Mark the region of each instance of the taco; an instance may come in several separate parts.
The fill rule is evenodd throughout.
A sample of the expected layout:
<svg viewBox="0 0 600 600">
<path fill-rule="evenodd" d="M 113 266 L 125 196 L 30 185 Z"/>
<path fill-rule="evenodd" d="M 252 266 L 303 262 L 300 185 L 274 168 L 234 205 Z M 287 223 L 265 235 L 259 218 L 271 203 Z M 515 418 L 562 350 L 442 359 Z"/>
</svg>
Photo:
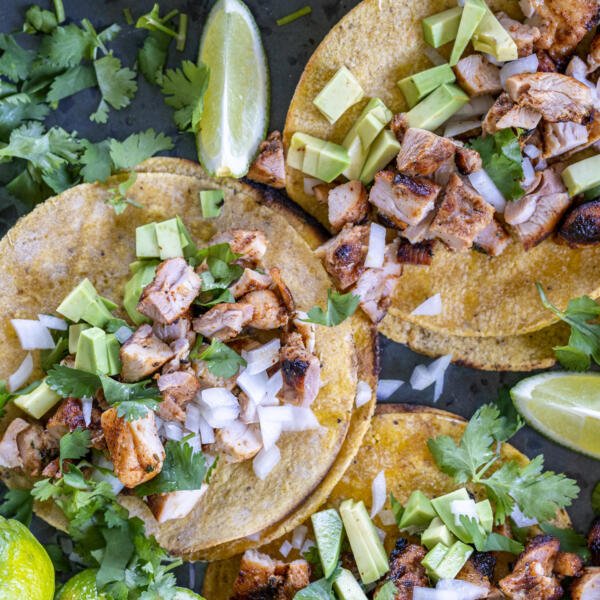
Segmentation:
<svg viewBox="0 0 600 600">
<path fill-rule="evenodd" d="M 357 449 L 368 425 L 374 402 L 376 348 L 371 325 L 357 313 L 334 328 L 312 326 L 300 312 L 325 303 L 330 280 L 293 224 L 297 215 L 244 183 L 208 178 L 186 161 L 161 159 L 159 173 L 142 164 L 126 198 L 139 205 L 118 216 L 109 204 L 120 178 L 103 185 L 80 185 L 48 201 L 19 221 L 0 243 L 2 272 L 2 377 L 9 377 L 11 392 L 2 423 L 0 450 L 4 481 L 10 486 L 27 487 L 40 478 L 72 473 L 77 476 L 99 478 L 112 485 L 129 512 L 145 519 L 147 528 L 171 553 L 193 555 L 271 527 L 294 515 L 303 502 L 323 502 Z M 19 346 L 36 348 L 48 341 L 48 327 L 61 327 L 50 336 L 49 348 L 16 372 L 25 354 Z M 36 503 L 39 515 L 60 528 L 67 525 L 53 503 Z M 16 339 L 14 319 L 23 319 L 36 335 L 19 330 L 22 340 Z M 79 452 L 64 451 L 66 434 L 79 438 Z M 43 383 L 25 390 L 15 390 L 34 378 Z M 354 408 L 359 388 L 365 403 Z"/>
<path fill-rule="evenodd" d="M 441 449 L 469 437 L 498 426 L 498 414 L 489 405 L 481 408 L 467 425 L 460 417 L 443 411 L 408 405 L 379 406 L 358 455 L 321 510 L 292 534 L 230 560 L 211 563 L 205 574 L 203 594 L 212 600 L 242 600 L 255 597 L 284 600 L 295 598 L 415 598 L 475 599 L 480 598 L 561 598 L 570 583 L 564 577 L 577 577 L 572 585 L 584 586 L 589 578 L 600 578 L 597 568 L 586 567 L 578 555 L 562 551 L 557 538 L 545 532 L 569 528 L 570 520 L 562 506 L 570 502 L 564 498 L 549 509 L 553 525 L 541 521 L 536 525 L 513 507 L 510 519 L 505 517 L 484 486 L 466 485 L 447 473 L 455 475 L 443 462 Z M 515 448 L 504 443 L 494 468 L 506 473 L 508 469 L 531 469 L 533 464 Z M 517 507 L 528 515 L 539 510 L 520 501 Z"/>
<path fill-rule="evenodd" d="M 404 2 L 365 0 L 348 13 L 328 34 L 307 64 L 289 109 L 283 138 L 286 151 L 286 186 L 289 196 L 326 225 L 335 236 L 319 253 L 340 288 L 358 293 L 368 314 L 378 322 L 390 307 L 384 329 L 391 338 L 402 341 L 404 322 L 444 336 L 506 338 L 538 331 L 557 321 L 542 305 L 535 284 L 539 281 L 562 310 L 571 297 L 600 294 L 598 221 L 596 214 L 597 157 L 582 160 L 600 133 L 600 119 L 595 95 L 600 37 L 594 39 L 588 51 L 589 31 L 597 24 L 599 7 L 595 0 L 572 3 L 560 0 L 470 2 L 466 11 L 450 1 Z M 440 293 L 442 307 L 430 314 L 412 314 L 419 304 Z M 557 89 L 573 102 L 560 104 L 557 96 L 540 90 Z M 529 10 L 526 20 L 519 5 Z"/>
</svg>

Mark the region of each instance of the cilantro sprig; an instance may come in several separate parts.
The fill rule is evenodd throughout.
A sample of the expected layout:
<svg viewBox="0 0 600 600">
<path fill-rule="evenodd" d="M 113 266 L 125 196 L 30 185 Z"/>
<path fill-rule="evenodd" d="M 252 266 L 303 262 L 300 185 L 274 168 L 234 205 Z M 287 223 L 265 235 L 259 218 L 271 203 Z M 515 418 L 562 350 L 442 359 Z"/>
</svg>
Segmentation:
<svg viewBox="0 0 600 600">
<path fill-rule="evenodd" d="M 199 359 L 205 361 L 208 369 L 214 376 L 228 379 L 238 373 L 240 367 L 245 367 L 247 363 L 238 353 L 224 343 L 216 339 L 212 339 L 211 345 L 207 348 L 199 355 Z"/>
<path fill-rule="evenodd" d="M 329 327 L 335 327 L 354 314 L 360 302 L 360 296 L 350 293 L 343 294 L 333 289 L 329 289 L 327 293 L 327 308 L 325 312 L 321 307 L 314 307 L 308 311 L 305 322 L 312 323 Z"/>
<path fill-rule="evenodd" d="M 15 488 L 6 491 L 0 505 L 0 515 L 8 519 L 16 519 L 28 527 L 30 526 L 33 510 L 33 499 L 29 490 L 19 489 Z"/>
<path fill-rule="evenodd" d="M 82 458 L 87 454 L 91 444 L 91 435 L 89 430 L 79 427 L 61 437 L 59 444 L 59 465 L 62 472 L 64 460 L 71 459 L 78 459 Z"/>
</svg>

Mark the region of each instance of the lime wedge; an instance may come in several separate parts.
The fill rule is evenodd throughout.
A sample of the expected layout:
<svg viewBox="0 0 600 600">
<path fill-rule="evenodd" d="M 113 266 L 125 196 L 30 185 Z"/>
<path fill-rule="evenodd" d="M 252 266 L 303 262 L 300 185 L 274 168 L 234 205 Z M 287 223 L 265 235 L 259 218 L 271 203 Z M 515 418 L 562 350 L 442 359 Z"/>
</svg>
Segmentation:
<svg viewBox="0 0 600 600">
<path fill-rule="evenodd" d="M 214 175 L 240 177 L 246 174 L 260 143 L 264 139 L 268 124 L 269 100 L 269 77 L 267 61 L 257 26 L 250 11 L 241 0 L 218 0 L 212 9 L 206 23 L 201 41 L 199 59 L 210 68 L 209 84 L 204 99 L 204 110 L 197 138 L 197 146 L 199 158 L 205 169 Z"/>
<path fill-rule="evenodd" d="M 600 373 L 551 372 L 538 375 L 522 380 L 510 392 L 516 408 L 529 425 L 552 440 L 576 451 L 600 459 Z"/>
<path fill-rule="evenodd" d="M 311 515 L 311 519 L 324 575 L 327 579 L 333 573 L 338 563 L 341 550 L 343 535 L 343 523 L 336 509 L 329 509 Z"/>
</svg>

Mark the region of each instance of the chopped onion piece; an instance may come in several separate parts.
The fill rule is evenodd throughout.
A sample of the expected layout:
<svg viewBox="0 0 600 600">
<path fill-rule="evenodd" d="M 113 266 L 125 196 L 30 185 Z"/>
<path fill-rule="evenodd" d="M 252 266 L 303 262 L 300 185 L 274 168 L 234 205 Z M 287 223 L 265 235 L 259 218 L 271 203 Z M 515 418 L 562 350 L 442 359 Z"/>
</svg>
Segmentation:
<svg viewBox="0 0 600 600">
<path fill-rule="evenodd" d="M 426 56 L 434 66 L 442 65 L 447 63 L 447 61 L 436 49 L 426 44 L 423 51 Z"/>
<path fill-rule="evenodd" d="M 81 398 L 82 413 L 86 427 L 90 426 L 92 413 L 93 404 L 93 400 L 90 396 Z"/>
<path fill-rule="evenodd" d="M 292 544 L 287 540 L 285 540 L 281 545 L 279 549 L 280 554 L 286 559 L 292 549 Z"/>
<path fill-rule="evenodd" d="M 377 400 L 386 400 L 390 397 L 402 386 L 404 382 L 400 380 L 380 379 L 377 386 Z"/>
<path fill-rule="evenodd" d="M 190 437 L 186 440 L 186 443 L 193 449 L 193 453 L 198 453 L 202 451 L 202 441 L 199 434 L 195 434 L 194 436 Z"/>
<path fill-rule="evenodd" d="M 154 418 L 156 427 L 158 432 L 161 433 L 161 432 L 164 422 L 155 412 Z"/>
<path fill-rule="evenodd" d="M 299 550 L 301 549 L 305 541 L 308 531 L 308 527 L 303 525 L 299 525 L 293 532 L 292 537 L 292 547 Z"/>
<path fill-rule="evenodd" d="M 279 462 L 281 458 L 281 454 L 279 448 L 274 445 L 271 449 L 267 450 L 264 448 L 260 450 L 253 460 L 253 469 L 255 474 L 260 480 L 264 480 L 273 469 Z"/>
<path fill-rule="evenodd" d="M 535 13 L 535 9 L 531 1 L 532 0 L 519 0 L 519 5 L 525 17 L 529 19 L 533 17 Z"/>
<path fill-rule="evenodd" d="M 487 113 L 494 103 L 494 98 L 490 95 L 485 95 L 481 96 L 477 96 L 473 98 L 453 115 L 453 118 L 462 117 L 470 117 L 481 116 Z"/>
<path fill-rule="evenodd" d="M 274 338 L 274 339 L 263 345 L 258 348 L 242 353 L 247 363 L 246 371 L 251 375 L 254 375 L 266 370 L 277 363 L 279 360 L 279 352 L 282 344 L 278 338 Z"/>
<path fill-rule="evenodd" d="M 358 381 L 357 387 L 356 398 L 355 403 L 357 408 L 359 408 L 367 403 L 371 400 L 373 392 L 370 385 L 365 381 Z"/>
<path fill-rule="evenodd" d="M 456 121 L 451 121 L 446 124 L 443 135 L 444 137 L 451 138 L 469 131 L 477 129 L 481 127 L 481 120 L 454 120 Z"/>
<path fill-rule="evenodd" d="M 431 588 L 415 587 L 413 589 L 413 600 L 463 600 L 459 596 L 452 591 L 448 590 L 439 590 Z"/>
<path fill-rule="evenodd" d="M 179 441 L 183 438 L 183 432 L 182 428 L 180 424 L 175 422 L 164 422 L 163 428 L 166 439 L 170 440 Z"/>
<path fill-rule="evenodd" d="M 525 155 L 532 159 L 534 159 L 538 158 L 541 154 L 541 150 L 536 146 L 532 144 L 528 144 L 524 146 L 523 151 Z"/>
<path fill-rule="evenodd" d="M 476 505 L 475 500 L 469 499 L 467 500 L 455 500 L 451 501 L 450 508 L 451 512 L 454 516 L 455 526 L 461 526 L 461 521 L 460 517 L 464 516 L 477 522 L 479 521 Z"/>
<path fill-rule="evenodd" d="M 215 437 L 213 428 L 209 425 L 207 421 L 201 415 L 200 420 L 199 428 L 199 433 L 202 444 L 211 444 L 215 442 Z"/>
<path fill-rule="evenodd" d="M 200 423 L 202 418 L 201 411 L 200 407 L 193 403 L 189 403 L 186 408 L 185 425 L 186 429 L 194 433 L 198 433 L 200 430 Z"/>
<path fill-rule="evenodd" d="M 522 185 L 526 190 L 534 183 L 536 178 L 536 174 L 530 159 L 526 157 L 522 161 L 522 166 L 524 174 L 524 177 L 522 181 Z"/>
<path fill-rule="evenodd" d="M 259 418 L 263 447 L 267 451 L 273 448 L 281 436 L 282 430 L 282 423 L 264 418 L 262 420 L 259 412 Z"/>
<path fill-rule="evenodd" d="M 266 390 L 266 396 L 262 403 L 264 405 L 276 405 L 279 401 L 277 395 L 283 387 L 283 378 L 282 371 L 278 370 L 269 378 L 267 383 Z"/>
<path fill-rule="evenodd" d="M 383 510 L 379 512 L 379 518 L 383 526 L 390 526 L 396 524 L 396 519 L 393 511 L 389 510 Z"/>
<path fill-rule="evenodd" d="M 470 183 L 483 198 L 487 202 L 493 206 L 498 213 L 503 213 L 506 205 L 505 199 L 500 191 L 484 169 L 482 169 L 468 175 Z"/>
<path fill-rule="evenodd" d="M 109 484 L 114 494 L 117 495 L 123 490 L 124 486 L 118 478 L 114 474 L 103 471 L 99 469 L 94 469 L 91 474 L 90 478 L 97 482 L 105 482 Z M 104 466 L 99 464 L 98 466 L 104 469 L 114 470 L 112 463 L 109 463 L 110 466 Z"/>
<path fill-rule="evenodd" d="M 237 377 L 237 384 L 248 396 L 248 397 L 258 405 L 262 402 L 266 394 L 268 381 L 268 374 L 264 371 L 254 374 L 253 374 L 246 369 Z"/>
<path fill-rule="evenodd" d="M 259 418 L 281 423 L 292 423 L 294 419 L 293 405 L 283 405 L 281 406 L 258 406 Z"/>
<path fill-rule="evenodd" d="M 533 526 L 539 524 L 537 519 L 527 517 L 520 509 L 516 503 L 515 504 L 510 516 L 512 520 L 513 520 L 517 527 L 521 528 Z"/>
<path fill-rule="evenodd" d="M 314 196 L 314 187 L 323 183 L 323 181 L 313 178 L 308 177 L 304 177 L 304 193 L 309 196 Z"/>
<path fill-rule="evenodd" d="M 8 377 L 8 388 L 10 392 L 14 392 L 23 387 L 30 377 L 33 371 L 33 359 L 31 353 L 28 353 L 25 358 L 15 372 Z"/>
<path fill-rule="evenodd" d="M 313 539 L 307 538 L 304 543 L 300 551 L 301 554 L 305 554 L 304 553 L 309 551 L 311 548 L 315 547 L 315 543 Z"/>
<path fill-rule="evenodd" d="M 540 62 L 536 54 L 531 54 L 531 55 L 506 63 L 500 70 L 501 87 L 505 88 L 507 79 L 512 76 L 524 73 L 536 73 Z"/>
<path fill-rule="evenodd" d="M 246 539 L 253 542 L 258 542 L 260 539 L 261 534 L 262 533 L 258 532 L 257 533 L 246 536 L 245 540 Z"/>
<path fill-rule="evenodd" d="M 434 383 L 436 384 L 434 392 L 434 402 L 438 399 L 443 391 L 443 387 L 445 372 L 451 361 L 453 355 L 449 354 L 441 357 L 434 361 L 429 366 L 421 365 L 417 365 L 413 371 L 410 381 L 412 388 L 416 390 L 421 390 L 425 389 Z"/>
<path fill-rule="evenodd" d="M 412 311 L 410 315 L 419 316 L 434 316 L 438 315 L 442 313 L 443 307 L 442 301 L 440 293 L 438 293 L 428 298 Z"/>
<path fill-rule="evenodd" d="M 123 344 L 133 335 L 133 331 L 127 326 L 123 326 L 115 331 L 115 336 L 119 343 Z"/>
<path fill-rule="evenodd" d="M 372 505 L 370 515 L 372 519 L 380 512 L 385 504 L 387 495 L 385 474 L 382 469 L 373 480 L 372 485 Z"/>
<path fill-rule="evenodd" d="M 364 265 L 367 268 L 380 268 L 383 266 L 386 240 L 386 229 L 377 223 L 371 223 L 370 228 L 368 250 Z"/>
<path fill-rule="evenodd" d="M 292 416 L 292 421 L 282 421 L 282 431 L 304 431 L 320 429 L 321 427 L 315 415 L 311 409 L 307 407 L 297 406 L 286 406 L 291 410 Z"/>
<path fill-rule="evenodd" d="M 414 369 L 410 379 L 410 383 L 411 387 L 415 390 L 420 391 L 425 389 L 434 383 L 434 379 L 429 372 L 426 365 L 422 364 L 418 364 Z"/>
<path fill-rule="evenodd" d="M 199 403 L 201 410 L 201 414 L 211 427 L 216 428 L 220 428 L 226 426 L 238 418 L 240 409 L 237 399 L 232 393 L 224 388 L 209 388 L 201 391 Z"/>
<path fill-rule="evenodd" d="M 488 597 L 489 589 L 485 587 L 477 585 L 467 581 L 454 579 L 443 579 L 438 581 L 436 586 L 436 590 L 445 591 L 450 591 L 454 593 L 456 598 L 463 600 L 476 600 Z"/>
<path fill-rule="evenodd" d="M 22 349 L 26 350 L 45 349 L 51 349 L 55 348 L 55 344 L 48 328 L 39 321 L 26 319 L 12 319 L 11 323 L 16 332 L 20 342 Z"/>
<path fill-rule="evenodd" d="M 67 322 L 63 319 L 55 316 L 43 314 L 38 314 L 38 319 L 46 328 L 54 330 L 66 331 L 68 328 Z"/>
<path fill-rule="evenodd" d="M 484 57 L 492 64 L 496 66 L 501 67 L 506 64 L 505 61 L 501 61 L 491 54 L 487 53 L 483 53 Z"/>
</svg>

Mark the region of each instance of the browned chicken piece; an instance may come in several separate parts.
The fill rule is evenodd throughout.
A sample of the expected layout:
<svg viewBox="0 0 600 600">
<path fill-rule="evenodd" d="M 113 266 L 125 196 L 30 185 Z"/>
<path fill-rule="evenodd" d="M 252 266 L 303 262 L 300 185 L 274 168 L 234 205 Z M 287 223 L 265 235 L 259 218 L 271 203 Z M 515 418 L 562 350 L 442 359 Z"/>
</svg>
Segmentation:
<svg viewBox="0 0 600 600">
<path fill-rule="evenodd" d="M 208 485 L 203 484 L 199 490 L 186 490 L 148 496 L 147 500 L 147 504 L 158 523 L 163 523 L 169 520 L 184 518 L 190 513 L 201 499 L 208 489 Z"/>
<path fill-rule="evenodd" d="M 578 577 L 581 575 L 583 568 L 583 560 L 577 554 L 569 552 L 559 552 L 556 557 L 553 568 L 554 573 L 560 577 Z"/>
<path fill-rule="evenodd" d="M 251 459 L 259 452 L 262 447 L 262 440 L 260 434 L 260 427 L 256 424 L 246 424 L 237 420 L 230 425 L 216 430 L 215 435 L 215 442 L 211 447 L 213 452 L 223 457 L 227 462 L 232 463 L 242 462 Z"/>
<path fill-rule="evenodd" d="M 296 593 L 309 585 L 311 572 L 310 567 L 305 560 L 297 560 L 288 564 L 275 560 L 270 557 L 255 550 L 247 550 L 242 557 L 239 572 L 234 584 L 231 600 L 292 600 Z"/>
<path fill-rule="evenodd" d="M 519 57 L 525 57 L 531 55 L 534 51 L 534 45 L 541 36 L 541 32 L 537 27 L 512 19 L 505 12 L 500 12 L 495 15 L 504 28 L 509 34 L 517 46 Z"/>
<path fill-rule="evenodd" d="M 295 331 L 301 335 L 304 345 L 309 352 L 314 353 L 316 342 L 316 328 L 315 324 L 306 322 L 306 313 L 298 311 L 294 312 L 293 325 Z"/>
<path fill-rule="evenodd" d="M 157 380 L 157 384 L 162 396 L 162 400 L 159 407 L 158 414 L 164 421 L 174 421 L 185 422 L 185 409 L 188 403 L 192 401 L 200 389 L 200 383 L 197 378 L 192 372 L 186 371 L 177 371 L 170 373 L 161 375 Z"/>
<path fill-rule="evenodd" d="M 322 184 L 315 185 L 312 189 L 314 195 L 316 200 L 320 203 L 325 205 L 328 204 L 328 199 L 330 191 L 335 188 L 335 184 L 322 183 Z"/>
<path fill-rule="evenodd" d="M 598 600 L 600 597 L 600 567 L 584 567 L 582 576 L 574 581 L 573 582 L 570 589 L 572 600 Z"/>
<path fill-rule="evenodd" d="M 500 71 L 498 67 L 492 64 L 482 54 L 473 54 L 458 61 L 454 68 L 458 84 L 471 96 L 479 96 L 488 94 L 495 95 L 499 94 L 502 90 L 502 86 L 500 78 Z"/>
<path fill-rule="evenodd" d="M 158 435 L 153 411 L 148 411 L 145 417 L 132 421 L 128 421 L 124 418 L 117 415 L 117 409 L 110 408 L 102 414 L 102 425 L 110 456 L 116 475 L 126 488 L 132 488 L 155 477 L 161 471 L 165 456 L 165 452 Z"/>
<path fill-rule="evenodd" d="M 433 250 L 434 244 L 433 240 L 428 240 L 412 244 L 407 239 L 400 239 L 399 242 L 397 254 L 397 259 L 400 264 L 427 265 L 431 264 L 433 257 Z"/>
<path fill-rule="evenodd" d="M 567 215 L 562 223 L 558 232 L 559 237 L 563 240 L 570 246 L 574 248 L 589 246 L 600 243 L 600 198 L 574 207 Z"/>
<path fill-rule="evenodd" d="M 502 592 L 512 600 L 559 600 L 563 595 L 563 590 L 558 581 L 552 572 L 554 564 L 560 545 L 558 539 L 547 535 L 538 535 L 530 541 L 516 562 L 512 573 L 500 580 L 498 584 Z"/>
<path fill-rule="evenodd" d="M 535 199 L 535 209 L 531 217 L 526 221 L 513 227 L 514 231 L 526 250 L 533 248 L 549 236 L 556 228 L 572 202 L 565 188 L 559 175 L 552 169 L 543 170 L 540 186 L 529 195 Z"/>
<path fill-rule="evenodd" d="M 333 230 L 337 232 L 342 229 L 345 224 L 355 224 L 362 221 L 366 218 L 368 210 L 367 192 L 363 184 L 359 181 L 354 180 L 338 186 L 329 192 L 328 201 L 328 218 Z"/>
<path fill-rule="evenodd" d="M 538 58 L 538 72 L 557 72 L 558 70 L 556 64 L 550 56 L 545 50 L 537 50 L 536 54 Z"/>
<path fill-rule="evenodd" d="M 186 313 L 201 289 L 201 281 L 199 277 L 183 258 L 173 258 L 163 261 L 157 268 L 155 278 L 142 292 L 139 304 L 136 306 L 139 312 L 156 322 L 164 324 L 170 324 Z"/>
<path fill-rule="evenodd" d="M 475 238 L 473 244 L 475 248 L 491 256 L 498 256 L 505 250 L 511 239 L 509 235 L 502 226 L 496 219 L 493 219 L 490 224 L 479 233 Z"/>
<path fill-rule="evenodd" d="M 263 290 L 269 288 L 273 283 L 270 275 L 261 273 L 253 269 L 245 268 L 241 277 L 233 284 L 229 288 L 229 290 L 236 299 L 237 299 L 252 291 Z"/>
<path fill-rule="evenodd" d="M 467 561 L 456 576 L 456 579 L 462 580 L 487 589 L 488 593 L 492 592 L 493 587 L 491 582 L 493 577 L 496 560 L 494 556 L 491 552 L 479 552 L 475 551 Z"/>
<path fill-rule="evenodd" d="M 295 302 L 292 293 L 283 280 L 280 269 L 277 267 L 273 267 L 268 270 L 273 283 L 273 289 L 279 296 L 287 310 L 291 313 L 295 311 Z"/>
<path fill-rule="evenodd" d="M 354 284 L 364 270 L 364 263 L 368 249 L 370 229 L 368 225 L 351 226 L 347 225 L 337 235 L 315 250 L 315 255 L 322 260 L 325 268 L 334 281 L 337 288 L 343 290 Z"/>
<path fill-rule="evenodd" d="M 176 340 L 169 345 L 175 356 L 170 361 L 166 363 L 162 369 L 162 374 L 172 373 L 180 370 L 184 364 L 189 362 L 189 353 L 196 339 L 196 335 L 195 332 L 190 332 L 187 337 Z"/>
<path fill-rule="evenodd" d="M 399 227 L 403 225 L 415 225 L 422 221 L 435 206 L 435 202 L 441 190 L 441 186 L 428 179 L 421 177 L 412 177 L 386 170 L 376 174 L 374 184 L 369 194 L 369 202 L 377 208 L 382 215 Z"/>
<path fill-rule="evenodd" d="M 318 395 L 321 383 L 321 367 L 319 359 L 306 348 L 301 334 L 294 332 L 289 335 L 285 343 L 280 350 L 280 357 L 283 380 L 282 398 L 287 402 L 305 407 L 309 407 Z"/>
<path fill-rule="evenodd" d="M 587 544 L 591 554 L 591 564 L 594 566 L 600 566 L 600 518 L 596 518 L 588 534 L 587 540 Z"/>
<path fill-rule="evenodd" d="M 408 240 L 413 244 L 432 239 L 434 236 L 430 235 L 429 228 L 435 216 L 435 211 L 431 211 L 423 221 L 416 225 L 408 227 L 402 231 L 400 235 Z"/>
<path fill-rule="evenodd" d="M 588 72 L 593 72 L 600 67 L 600 33 L 596 33 L 591 43 L 589 48 L 587 60 Z"/>
<path fill-rule="evenodd" d="M 23 470 L 28 474 L 35 477 L 41 475 L 42 471 L 47 464 L 57 456 L 59 448 L 58 441 L 41 427 L 39 424 L 31 424 L 28 428 L 20 432 L 16 437 L 17 445 L 22 463 Z"/>
<path fill-rule="evenodd" d="M 399 143 L 402 143 L 406 133 L 409 128 L 408 120 L 405 113 L 400 113 L 393 116 L 390 125 L 391 130 L 394 134 Z"/>
<path fill-rule="evenodd" d="M 503 129 L 510 128 L 519 128 L 527 130 L 535 129 L 541 120 L 541 113 L 526 107 L 519 106 L 512 101 L 507 93 L 502 93 L 497 99 L 486 115 L 483 121 L 482 128 L 484 134 L 493 134 Z"/>
<path fill-rule="evenodd" d="M 176 320 L 170 324 L 166 324 L 154 323 L 153 330 L 154 334 L 162 341 L 168 344 L 170 344 L 178 340 L 186 338 L 191 333 L 191 314 L 187 314 L 187 315 Z"/>
<path fill-rule="evenodd" d="M 211 239 L 210 244 L 213 245 L 224 243 L 228 243 L 234 253 L 241 255 L 242 259 L 256 265 L 266 253 L 268 242 L 266 236 L 263 231 L 257 230 L 232 229 L 217 234 Z"/>
<path fill-rule="evenodd" d="M 397 157 L 397 169 L 403 174 L 411 176 L 428 176 L 433 174 L 444 162 L 453 157 L 456 149 L 455 144 L 450 140 L 425 130 L 416 128 L 409 128 L 405 134 L 401 149 Z"/>
<path fill-rule="evenodd" d="M 218 304 L 199 317 L 193 320 L 193 330 L 208 338 L 214 338 L 220 341 L 226 341 L 236 337 L 241 333 L 242 329 L 250 323 L 254 312 L 253 306 L 246 303 L 239 302 L 237 303 L 224 303 Z"/>
<path fill-rule="evenodd" d="M 405 538 L 399 538 L 390 556 L 390 571 L 379 584 L 376 589 L 374 596 L 377 596 L 377 591 L 390 580 L 395 584 L 396 592 L 393 600 L 412 600 L 414 587 L 429 587 L 430 583 L 425 571 L 425 569 L 421 563 L 427 552 L 423 546 L 409 543 Z"/>
<path fill-rule="evenodd" d="M 30 426 L 28 422 L 20 418 L 16 418 L 10 422 L 4 433 L 0 445 L 0 467 L 11 469 L 23 468 L 23 462 L 20 455 L 17 441 L 17 437 L 23 432 L 27 430 Z"/>
<path fill-rule="evenodd" d="M 60 470 L 60 462 L 59 458 L 55 458 L 46 465 L 42 471 L 41 476 L 45 478 L 58 478 L 62 477 Z"/>
<path fill-rule="evenodd" d="M 482 169 L 482 160 L 480 154 L 475 150 L 464 147 L 457 147 L 455 158 L 457 168 L 461 174 L 466 175 L 473 173 Z"/>
<path fill-rule="evenodd" d="M 285 188 L 285 181 L 286 177 L 284 151 L 280 131 L 274 131 L 259 145 L 259 154 L 251 165 L 247 175 L 248 179 L 279 189 Z"/>
<path fill-rule="evenodd" d="M 432 178 L 435 183 L 444 187 L 447 185 L 451 175 L 458 172 L 455 155 L 444 162 L 440 166 L 433 175 Z M 457 152 L 460 147 L 462 146 L 454 140 L 453 143 L 455 144 Z M 481 135 L 481 131 L 473 133 L 474 137 Z"/>
<path fill-rule="evenodd" d="M 241 299 L 241 303 L 245 303 L 253 307 L 252 319 L 248 322 L 248 326 L 262 330 L 270 330 L 284 327 L 288 321 L 288 315 L 285 307 L 275 293 L 270 290 L 259 290 L 247 294 Z"/>
<path fill-rule="evenodd" d="M 123 380 L 127 382 L 139 381 L 150 375 L 162 367 L 165 363 L 173 358 L 174 353 L 168 345 L 155 336 L 150 325 L 146 324 L 139 327 L 131 337 L 120 347 L 120 359 L 122 363 L 121 375 Z"/>
<path fill-rule="evenodd" d="M 439 238 L 453 250 L 458 251 L 466 250 L 472 247 L 474 239 L 491 223 L 494 215 L 494 208 L 484 200 L 470 185 L 466 183 L 457 175 L 452 175 L 436 214 L 430 227 L 431 234 Z"/>
<path fill-rule="evenodd" d="M 85 429 L 89 429 L 90 435 L 91 446 L 97 449 L 103 449 L 105 446 L 104 438 L 101 426 L 101 412 L 97 407 L 93 406 L 89 425 L 86 425 L 81 403 L 80 399 L 70 398 L 64 399 L 48 421 L 46 427 L 47 432 L 58 441 L 66 434 L 73 431 L 78 428 Z"/>
<path fill-rule="evenodd" d="M 579 123 L 569 122 L 561 122 L 555 123 L 544 121 L 542 127 L 544 146 L 543 158 L 548 159 L 559 156 L 586 144 L 588 140 L 588 130 L 586 126 Z"/>
</svg>

